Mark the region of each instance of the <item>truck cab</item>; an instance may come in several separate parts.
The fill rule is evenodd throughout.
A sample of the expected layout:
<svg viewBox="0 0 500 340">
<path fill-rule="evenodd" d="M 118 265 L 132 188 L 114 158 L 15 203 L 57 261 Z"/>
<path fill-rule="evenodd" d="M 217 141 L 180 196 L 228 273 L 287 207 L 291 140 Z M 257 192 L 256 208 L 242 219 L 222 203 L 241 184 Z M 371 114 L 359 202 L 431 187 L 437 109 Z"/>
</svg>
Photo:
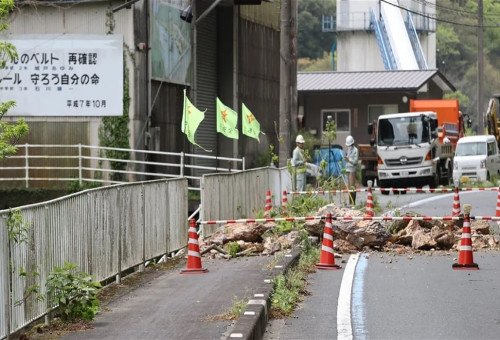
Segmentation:
<svg viewBox="0 0 500 340">
<path fill-rule="evenodd" d="M 500 172 L 500 156 L 498 152 L 498 148 L 495 136 L 489 135 L 482 135 L 478 136 L 470 136 L 461 138 L 458 142 L 455 152 L 453 174 L 454 181 L 466 182 L 469 181 L 489 181 L 492 175 L 498 176 Z"/>
<path fill-rule="evenodd" d="M 378 118 L 377 128 L 377 146 L 378 178 L 381 187 L 404 187 L 429 185 L 435 188 L 446 175 L 451 179 L 453 151 L 452 146 L 447 147 L 439 142 L 437 129 L 438 125 L 437 112 L 413 112 L 383 115 Z M 443 175 L 443 171 L 448 172 Z"/>
</svg>

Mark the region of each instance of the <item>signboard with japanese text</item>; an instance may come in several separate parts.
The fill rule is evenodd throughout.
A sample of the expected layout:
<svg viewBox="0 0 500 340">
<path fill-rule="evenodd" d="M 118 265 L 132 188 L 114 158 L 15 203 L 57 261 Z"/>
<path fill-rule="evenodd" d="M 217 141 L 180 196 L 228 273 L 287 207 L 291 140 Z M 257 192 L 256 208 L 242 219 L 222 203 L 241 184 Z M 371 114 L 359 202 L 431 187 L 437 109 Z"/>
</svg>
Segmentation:
<svg viewBox="0 0 500 340">
<path fill-rule="evenodd" d="M 8 116 L 119 116 L 123 114 L 123 36 L 119 35 L 48 34 L 13 35 L 6 40 L 16 47 L 18 56 L 14 62 L 9 62 L 4 69 L 0 69 L 0 103 L 12 100 L 16 102 L 16 106 L 8 112 Z"/>
<path fill-rule="evenodd" d="M 151 28 L 151 74 L 152 78 L 162 81 L 178 84 L 187 85 L 191 83 L 192 69 L 191 31 L 192 25 L 180 19 L 181 9 L 185 9 L 190 2 L 186 0 L 159 0 L 150 2 Z"/>
</svg>

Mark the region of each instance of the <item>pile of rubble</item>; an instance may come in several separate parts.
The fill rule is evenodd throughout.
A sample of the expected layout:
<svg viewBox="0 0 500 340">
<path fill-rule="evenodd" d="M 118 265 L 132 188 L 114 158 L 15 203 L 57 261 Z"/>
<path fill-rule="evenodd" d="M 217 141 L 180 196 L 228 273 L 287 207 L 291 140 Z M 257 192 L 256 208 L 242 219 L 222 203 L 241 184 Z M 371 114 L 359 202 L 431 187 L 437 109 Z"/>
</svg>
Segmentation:
<svg viewBox="0 0 500 340">
<path fill-rule="evenodd" d="M 407 221 L 398 220 L 390 221 L 367 221 L 359 220 L 351 221 L 333 220 L 332 225 L 334 237 L 335 250 L 344 253 L 366 250 L 390 251 L 401 253 L 423 250 L 459 250 L 462 234 L 463 220 L 451 221 L 419 221 L 415 220 Z M 200 248 L 203 254 L 209 252 L 214 256 L 222 256 L 229 257 L 228 246 L 231 242 L 238 242 L 239 250 L 236 256 L 255 254 L 272 254 L 284 248 L 289 248 L 298 242 L 298 231 L 295 230 L 287 233 L 273 233 L 276 224 L 272 222 L 262 223 L 237 223 L 224 225 L 218 228 L 210 237 L 200 240 Z M 488 221 L 473 221 L 471 223 L 471 238 L 474 251 L 485 249 L 500 249 L 500 236 L 493 234 L 492 229 Z M 358 216 L 363 216 L 363 212 L 331 204 L 320 209 L 315 215 L 324 217 L 328 212 L 337 217 Z M 324 232 L 325 220 L 312 220 L 304 222 L 304 227 L 311 236 L 321 238 Z M 423 216 L 408 211 L 404 216 Z"/>
</svg>

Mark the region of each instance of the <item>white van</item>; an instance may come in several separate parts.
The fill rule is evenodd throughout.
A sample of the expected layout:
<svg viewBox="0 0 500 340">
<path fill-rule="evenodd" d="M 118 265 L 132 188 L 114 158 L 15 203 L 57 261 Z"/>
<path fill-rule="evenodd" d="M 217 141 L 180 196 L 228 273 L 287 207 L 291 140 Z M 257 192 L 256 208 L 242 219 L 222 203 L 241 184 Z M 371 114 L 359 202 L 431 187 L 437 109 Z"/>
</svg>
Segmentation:
<svg viewBox="0 0 500 340">
<path fill-rule="evenodd" d="M 488 181 L 492 175 L 497 176 L 500 172 L 500 157 L 495 137 L 491 135 L 482 135 L 478 136 L 471 136 L 463 137 L 459 140 L 455 151 L 453 173 L 453 180 L 457 181 L 465 182 L 469 180 L 474 181 Z"/>
</svg>

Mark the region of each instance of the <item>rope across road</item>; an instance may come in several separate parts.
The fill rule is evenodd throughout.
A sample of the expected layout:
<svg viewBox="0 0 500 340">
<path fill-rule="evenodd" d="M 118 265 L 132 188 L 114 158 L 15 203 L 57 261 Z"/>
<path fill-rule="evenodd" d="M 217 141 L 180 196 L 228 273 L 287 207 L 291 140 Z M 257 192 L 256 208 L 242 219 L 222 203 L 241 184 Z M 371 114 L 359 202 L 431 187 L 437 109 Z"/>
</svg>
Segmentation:
<svg viewBox="0 0 500 340">
<path fill-rule="evenodd" d="M 440 221 L 452 221 L 464 220 L 464 216 L 389 216 L 332 216 L 332 220 L 337 221 L 410 221 L 414 220 L 419 221 L 430 221 L 435 220 Z M 293 221 L 325 220 L 326 216 L 310 216 L 306 217 L 288 217 L 272 218 L 250 219 L 239 219 L 217 220 L 199 221 L 198 223 L 201 225 L 228 224 L 235 223 L 263 223 L 270 222 Z M 500 217 L 492 216 L 470 216 L 471 221 L 472 220 L 500 221 Z"/>
<path fill-rule="evenodd" d="M 421 188 L 411 187 L 403 188 L 389 187 L 385 188 L 379 187 L 372 187 L 371 190 L 378 192 L 389 192 L 393 191 L 404 192 L 418 192 L 429 193 L 448 192 L 450 193 L 456 190 L 453 188 Z M 330 194 L 339 193 L 362 192 L 367 192 L 369 188 L 357 188 L 355 189 L 345 189 L 329 190 L 307 191 L 284 191 L 284 194 L 296 195 L 309 194 Z M 499 187 L 479 188 L 467 188 L 458 188 L 459 191 L 499 191 Z"/>
</svg>

